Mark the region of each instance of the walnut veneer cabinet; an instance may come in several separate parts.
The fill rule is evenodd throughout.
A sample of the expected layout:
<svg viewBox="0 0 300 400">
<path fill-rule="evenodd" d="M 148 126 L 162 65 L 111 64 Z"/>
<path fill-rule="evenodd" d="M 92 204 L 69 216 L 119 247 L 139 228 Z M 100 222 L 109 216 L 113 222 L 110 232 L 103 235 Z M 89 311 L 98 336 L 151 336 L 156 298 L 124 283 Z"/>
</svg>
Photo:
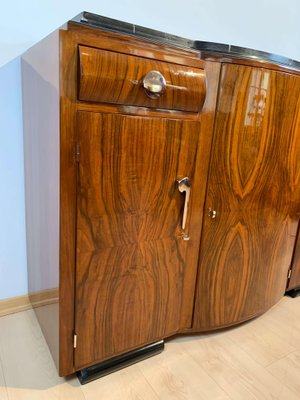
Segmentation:
<svg viewBox="0 0 300 400">
<path fill-rule="evenodd" d="M 82 380 L 105 366 L 111 368 L 110 359 L 123 366 L 132 357 L 161 350 L 163 339 L 179 333 L 202 332 L 230 326 L 261 314 L 278 301 L 285 292 L 292 264 L 299 218 L 300 136 L 300 68 L 297 62 L 259 52 L 255 62 L 251 58 L 255 51 L 188 40 L 122 22 L 84 13 L 25 53 L 22 61 L 26 192 L 27 244 L 30 295 L 43 331 L 61 376 L 83 370 Z"/>
</svg>

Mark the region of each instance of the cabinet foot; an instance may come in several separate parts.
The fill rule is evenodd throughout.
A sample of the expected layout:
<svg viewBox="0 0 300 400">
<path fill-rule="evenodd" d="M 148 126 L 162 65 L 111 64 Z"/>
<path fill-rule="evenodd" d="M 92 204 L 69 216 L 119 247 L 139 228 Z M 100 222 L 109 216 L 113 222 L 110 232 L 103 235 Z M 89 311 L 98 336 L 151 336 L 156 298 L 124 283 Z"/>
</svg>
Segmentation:
<svg viewBox="0 0 300 400">
<path fill-rule="evenodd" d="M 286 292 L 285 295 L 286 295 L 293 298 L 300 296 L 300 286 L 299 288 L 293 289 Z"/>
<path fill-rule="evenodd" d="M 77 372 L 77 376 L 79 380 L 82 385 L 106 375 L 121 369 L 157 354 L 161 353 L 164 349 L 164 340 L 161 340 L 130 352 L 120 355 L 87 368 L 81 370 Z"/>
</svg>

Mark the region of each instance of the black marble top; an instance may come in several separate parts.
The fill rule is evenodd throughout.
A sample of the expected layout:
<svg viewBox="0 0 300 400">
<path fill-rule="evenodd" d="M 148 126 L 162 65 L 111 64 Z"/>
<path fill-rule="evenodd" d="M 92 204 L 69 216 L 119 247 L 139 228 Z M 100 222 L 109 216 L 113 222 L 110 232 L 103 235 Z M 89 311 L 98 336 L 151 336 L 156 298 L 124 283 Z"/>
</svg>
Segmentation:
<svg viewBox="0 0 300 400">
<path fill-rule="evenodd" d="M 223 56 L 249 59 L 257 61 L 266 61 L 296 70 L 300 70 L 300 62 L 290 59 L 286 57 L 266 52 L 237 46 L 196 40 L 191 40 L 160 31 L 147 28 L 137 25 L 113 19 L 84 11 L 72 19 L 72 23 L 77 23 L 85 26 L 107 30 L 114 32 L 127 34 L 128 35 L 158 43 L 166 44 L 182 48 L 196 50 L 206 54 Z"/>
</svg>

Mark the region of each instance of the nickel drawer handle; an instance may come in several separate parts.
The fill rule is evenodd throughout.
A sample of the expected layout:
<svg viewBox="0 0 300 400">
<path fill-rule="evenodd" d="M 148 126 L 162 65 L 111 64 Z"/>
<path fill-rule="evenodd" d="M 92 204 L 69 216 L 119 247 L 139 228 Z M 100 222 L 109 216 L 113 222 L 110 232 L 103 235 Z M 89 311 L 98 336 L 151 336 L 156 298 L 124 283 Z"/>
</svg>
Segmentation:
<svg viewBox="0 0 300 400">
<path fill-rule="evenodd" d="M 152 98 L 156 98 L 160 97 L 165 90 L 166 88 L 166 82 L 164 77 L 160 72 L 156 71 L 149 71 L 151 72 L 147 73 L 143 79 L 142 84 L 143 88 L 144 88 L 147 95 Z"/>
<path fill-rule="evenodd" d="M 188 208 L 190 196 L 191 186 L 191 180 L 189 177 L 185 177 L 181 179 L 177 179 L 178 186 L 178 190 L 182 193 L 185 192 L 185 198 L 183 214 L 181 228 L 182 226 L 182 231 L 184 231 L 186 227 L 187 218 L 188 212 Z M 190 239 L 188 235 L 186 233 L 182 232 L 181 237 L 184 240 L 188 240 Z"/>
</svg>

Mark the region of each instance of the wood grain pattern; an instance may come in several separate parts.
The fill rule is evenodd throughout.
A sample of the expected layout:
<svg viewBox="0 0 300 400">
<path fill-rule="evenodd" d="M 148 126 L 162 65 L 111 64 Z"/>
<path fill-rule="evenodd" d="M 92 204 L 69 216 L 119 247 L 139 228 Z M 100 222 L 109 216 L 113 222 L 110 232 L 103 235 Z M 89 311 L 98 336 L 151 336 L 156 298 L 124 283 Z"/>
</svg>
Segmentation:
<svg viewBox="0 0 300 400">
<path fill-rule="evenodd" d="M 288 284 L 287 290 L 295 289 L 300 287 L 300 224 L 299 224 L 297 237 L 296 240 L 293 257 L 292 264 L 291 263 L 292 271 L 291 276 L 289 281 Z"/>
<path fill-rule="evenodd" d="M 178 342 L 172 340 L 166 343 L 166 350 L 157 357 L 150 358 L 139 364 L 138 366 L 157 394 L 160 400 L 170 399 L 187 400 L 193 399 L 202 400 L 214 399 L 223 400 L 230 400 L 230 398 L 216 383 L 207 373 L 200 363 L 191 357 L 182 345 L 180 338 L 177 338 Z"/>
<path fill-rule="evenodd" d="M 284 72 L 300 76 L 300 70 L 296 68 L 292 68 L 284 65 L 274 63 L 270 61 L 252 58 L 234 57 L 227 54 L 226 55 L 219 53 L 210 53 L 212 52 L 201 51 L 201 60 L 205 61 L 218 62 L 224 64 L 232 64 L 244 66 L 248 66 L 267 69 L 273 71 Z"/>
<path fill-rule="evenodd" d="M 76 248 L 75 244 L 76 234 L 76 196 L 77 174 L 77 166 L 75 158 L 76 138 L 76 110 L 77 66 L 77 57 L 76 50 L 77 44 L 71 35 L 66 31 L 60 31 L 60 117 L 60 263 L 59 286 L 59 372 L 62 377 L 74 372 L 73 357 L 74 308 L 75 279 L 75 260 Z"/>
<path fill-rule="evenodd" d="M 300 351 L 296 351 L 270 365 L 267 370 L 283 384 L 287 385 L 294 394 L 299 396 L 300 393 L 299 374 L 298 370 L 300 366 Z"/>
<path fill-rule="evenodd" d="M 252 321 L 233 328 L 230 333 L 230 337 L 237 345 L 260 365 L 265 368 L 269 365 L 286 356 L 297 349 L 295 346 L 297 338 L 291 342 L 291 331 L 283 326 L 279 328 L 278 323 L 282 324 L 288 315 L 284 317 L 283 313 L 279 306 L 277 309 L 277 318 L 274 320 L 272 312 L 268 312 Z"/>
<path fill-rule="evenodd" d="M 87 365 L 162 337 L 190 328 L 202 217 L 219 69 L 219 63 L 201 61 L 199 52 L 171 47 L 109 32 L 76 29 L 60 32 L 60 297 L 60 375 L 67 375 L 74 372 L 73 332 L 78 329 L 77 366 Z M 202 310 L 194 322 L 194 330 L 203 330 L 236 322 L 263 311 L 281 296 L 299 219 L 299 133 L 299 108 L 299 83 L 295 76 L 268 71 L 232 66 L 223 69 L 213 163 L 218 164 L 217 173 L 211 173 L 206 207 L 217 208 L 218 217 L 214 222 L 205 216 L 203 246 L 211 251 L 203 250 L 195 311 Z M 191 67 L 205 75 L 208 83 L 208 92 L 201 113 L 189 112 L 188 96 L 184 110 L 161 109 L 123 104 L 101 104 L 78 101 L 78 45 L 144 61 L 177 69 Z M 191 239 L 188 243 L 178 240 L 183 198 L 173 183 L 178 174 L 191 176 L 193 180 L 189 225 Z M 77 208 L 76 114 L 80 110 L 85 111 L 78 114 L 80 142 L 87 158 L 80 160 L 82 190 Z M 78 298 L 75 305 L 76 211 L 79 217 L 76 280 Z M 105 177 L 99 167 L 105 162 L 109 167 Z M 287 70 L 270 64 L 264 64 L 268 69 Z M 220 260 L 220 268 L 215 267 L 214 260 Z M 94 349 L 95 336 L 101 338 Z M 91 144 L 84 142 L 92 136 Z M 76 322 L 73 313 L 76 305 Z M 235 60 L 241 64 L 249 61 Z M 87 133 L 85 125 L 91 128 Z"/>
<path fill-rule="evenodd" d="M 231 399 L 238 400 L 246 399 L 251 400 L 258 399 L 279 400 L 291 398 L 295 400 L 298 398 L 298 394 L 294 393 L 290 388 L 275 378 L 267 369 L 262 366 L 249 354 L 240 347 L 238 342 L 231 334 L 235 330 L 229 330 L 216 335 L 208 335 L 202 338 L 190 337 L 184 337 L 181 341 L 185 352 L 214 380 Z M 254 347 L 253 352 L 259 351 L 259 348 Z M 268 332 L 271 328 L 272 324 L 268 324 Z M 273 346 L 270 342 L 270 350 Z"/>
<path fill-rule="evenodd" d="M 192 112 L 186 111 L 175 110 L 161 109 L 151 108 L 136 106 L 130 106 L 118 104 L 101 103 L 91 102 L 86 102 L 80 101 L 77 105 L 77 110 L 80 111 L 99 112 L 132 115 L 143 117 L 153 117 L 179 119 L 190 120 L 194 121 L 202 119 L 203 109 L 202 109 L 200 114 Z M 220 65 L 216 65 L 216 69 L 218 69 Z M 213 120 L 211 113 L 210 115 L 210 119 Z"/>
<path fill-rule="evenodd" d="M 198 244 L 179 239 L 184 197 L 178 190 L 176 181 L 178 177 L 188 176 L 193 180 L 200 123 L 192 122 L 132 117 L 80 112 L 78 116 L 78 127 L 80 150 L 78 201 L 76 289 L 76 332 L 78 336 L 78 346 L 75 352 L 75 364 L 76 368 L 101 360 L 175 333 L 179 328 L 182 295 L 186 252 L 198 253 Z M 189 214 L 189 224 L 193 221 L 192 210 Z M 196 257 L 194 264 L 187 267 L 196 268 Z"/>
<path fill-rule="evenodd" d="M 176 63 L 186 65 L 198 66 L 204 63 L 199 60 L 200 54 L 198 50 L 173 46 L 169 43 L 164 44 L 158 42 L 135 37 L 124 33 L 120 33 L 90 28 L 92 27 L 80 26 L 69 21 L 68 24 L 68 30 L 78 43 L 98 48 L 129 54 L 137 55 Z"/>
<path fill-rule="evenodd" d="M 219 80 L 221 65 L 217 63 L 211 63 L 207 62 L 204 67 L 206 71 L 208 92 L 203 108 L 199 116 L 200 127 L 194 178 L 193 179 L 193 203 L 191 204 L 193 217 L 190 226 L 190 233 L 192 244 L 199 249 L 200 245 L 201 231 L 204 216 L 203 212 L 205 200 L 210 157 L 213 133 L 214 121 Z M 191 267 L 198 263 L 199 252 L 188 252 L 186 258 L 187 268 L 184 276 L 182 304 L 181 311 L 181 318 L 180 331 L 184 331 L 191 328 L 192 324 L 193 311 L 194 307 L 194 296 L 197 279 L 197 269 Z"/>
<path fill-rule="evenodd" d="M 182 65 L 192 65 L 200 68 L 205 65 L 199 58 L 199 52 L 189 51 L 137 40 L 125 35 L 116 35 L 109 32 L 103 32 L 94 34 L 89 29 L 89 33 L 76 31 L 64 31 L 60 32 L 60 47 L 61 51 L 60 70 L 60 84 L 61 106 L 60 110 L 61 122 L 60 153 L 60 266 L 60 325 L 59 329 L 60 335 L 60 364 L 59 371 L 61 375 L 68 375 L 74 371 L 73 354 L 74 310 L 75 273 L 76 191 L 76 175 L 77 167 L 75 159 L 76 110 L 84 107 L 85 103 L 77 101 L 77 90 L 78 44 L 106 49 L 142 57 L 146 57 Z M 89 103 L 88 111 L 117 112 L 128 114 L 141 114 L 147 116 L 198 119 L 199 114 L 168 110 L 163 111 L 147 108 L 128 106 Z M 199 234 L 196 226 L 191 226 L 195 243 L 193 249 L 197 248 L 199 241 Z M 197 265 L 189 262 L 189 273 L 195 277 Z M 196 250 L 189 251 L 189 258 L 197 260 Z M 192 303 L 190 301 L 187 308 L 190 316 Z"/>
<path fill-rule="evenodd" d="M 79 100 L 132 105 L 162 109 L 183 110 L 196 112 L 200 111 L 205 100 L 206 92 L 206 83 L 204 70 L 138 57 L 83 46 L 79 46 L 79 60 L 80 66 L 79 89 Z M 166 81 L 166 91 L 159 97 L 154 99 L 147 96 L 142 86 L 142 82 L 145 75 L 151 71 L 159 71 L 164 77 Z"/>
<path fill-rule="evenodd" d="M 232 324 L 236 322 L 248 319 L 265 311 L 280 299 L 285 290 L 287 273 L 291 260 L 298 221 L 297 212 L 300 196 L 300 189 L 297 182 L 299 171 L 299 157 L 294 149 L 300 138 L 299 112 L 300 92 L 300 79 L 296 76 L 236 65 L 227 65 L 222 67 L 222 72 L 209 180 L 199 266 L 199 278 L 196 296 L 194 320 L 194 329 L 207 330 Z M 207 214 L 209 207 L 217 211 L 217 218 L 210 219 Z"/>
</svg>

